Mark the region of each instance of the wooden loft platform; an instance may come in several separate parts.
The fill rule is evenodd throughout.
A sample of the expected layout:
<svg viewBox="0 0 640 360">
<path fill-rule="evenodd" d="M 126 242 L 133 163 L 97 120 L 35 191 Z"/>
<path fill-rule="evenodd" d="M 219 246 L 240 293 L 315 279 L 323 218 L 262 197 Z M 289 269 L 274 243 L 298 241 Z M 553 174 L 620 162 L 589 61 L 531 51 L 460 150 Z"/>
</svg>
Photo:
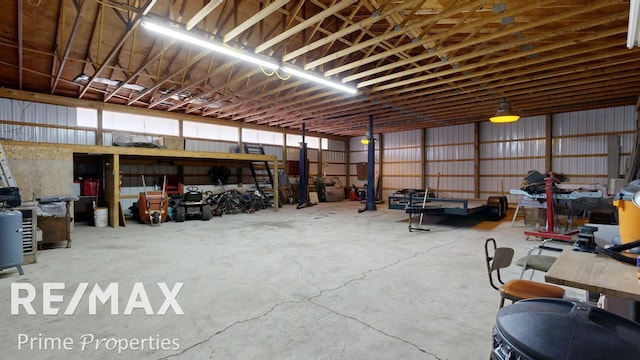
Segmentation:
<svg viewBox="0 0 640 360">
<path fill-rule="evenodd" d="M 274 184 L 278 184 L 278 164 L 277 157 L 273 155 L 212 152 L 149 148 L 112 146 L 84 145 L 2 141 L 10 163 L 16 162 L 19 168 L 14 174 L 19 183 L 21 178 L 27 180 L 35 176 L 31 168 L 42 167 L 42 161 L 52 165 L 48 171 L 55 173 L 65 172 L 69 169 L 73 170 L 73 155 L 87 154 L 104 157 L 106 162 L 104 188 L 104 200 L 109 210 L 109 225 L 113 227 L 119 227 L 120 195 L 120 158 L 125 157 L 194 160 L 207 161 L 211 160 L 242 164 L 253 162 L 270 162 L 273 167 Z M 69 180 L 50 191 L 39 190 L 27 184 L 24 194 L 35 194 L 39 197 L 54 195 L 68 195 L 72 193 L 73 173 L 67 174 L 57 174 L 60 178 Z M 278 196 L 278 191 L 274 191 L 274 208 L 277 209 L 279 201 Z M 53 166 L 54 163 L 62 166 Z"/>
</svg>

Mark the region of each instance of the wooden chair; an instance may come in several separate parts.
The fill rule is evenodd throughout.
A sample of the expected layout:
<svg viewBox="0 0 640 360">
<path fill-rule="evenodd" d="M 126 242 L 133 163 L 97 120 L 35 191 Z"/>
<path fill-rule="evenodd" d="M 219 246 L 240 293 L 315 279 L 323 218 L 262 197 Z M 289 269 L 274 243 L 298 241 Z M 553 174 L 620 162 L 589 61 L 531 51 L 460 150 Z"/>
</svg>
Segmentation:
<svg viewBox="0 0 640 360">
<path fill-rule="evenodd" d="M 560 287 L 544 283 L 522 279 L 514 279 L 505 283 L 501 278 L 500 269 L 510 266 L 515 252 L 512 248 L 502 247 L 498 248 L 495 239 L 490 238 L 485 241 L 485 256 L 488 274 L 491 286 L 500 292 L 501 297 L 500 308 L 504 306 L 505 298 L 515 302 L 523 299 L 538 298 L 563 298 L 565 291 Z M 494 275 L 501 286 L 498 287 L 494 281 Z"/>
</svg>

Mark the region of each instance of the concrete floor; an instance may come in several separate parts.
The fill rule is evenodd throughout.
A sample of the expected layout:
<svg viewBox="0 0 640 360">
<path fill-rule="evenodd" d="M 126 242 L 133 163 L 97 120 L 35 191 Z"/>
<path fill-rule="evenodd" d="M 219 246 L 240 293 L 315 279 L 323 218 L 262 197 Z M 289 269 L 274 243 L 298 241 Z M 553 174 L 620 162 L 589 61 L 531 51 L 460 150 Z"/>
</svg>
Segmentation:
<svg viewBox="0 0 640 360">
<path fill-rule="evenodd" d="M 262 210 L 254 214 L 226 215 L 207 222 L 196 220 L 152 226 L 128 222 L 126 228 L 98 228 L 76 223 L 72 248 L 59 247 L 40 251 L 37 264 L 25 265 L 23 277 L 11 268 L 0 273 L 0 348 L 4 359 L 343 359 L 487 359 L 491 349 L 491 331 L 498 308 L 499 294 L 489 286 L 484 260 L 483 240 L 494 236 L 499 244 L 516 248 L 516 257 L 524 255 L 535 242 L 525 240 L 522 218 L 511 228 L 512 209 L 501 223 L 474 217 L 425 217 L 431 232 L 409 232 L 404 211 L 386 209 L 386 204 L 378 205 L 379 209 L 358 214 L 359 203 L 346 201 L 339 203 L 324 203 L 301 210 L 289 205 L 279 210 Z M 89 285 L 73 315 L 43 315 L 43 283 L 64 283 L 65 289 L 52 292 L 65 297 L 51 306 L 64 312 L 81 282 Z M 37 291 L 34 307 L 37 315 L 11 314 L 11 283 L 30 283 Z M 158 312 L 166 297 L 156 285 L 161 281 L 172 289 L 177 282 L 184 284 L 175 301 L 185 314 L 177 315 L 171 306 L 165 314 L 145 315 L 143 296 L 132 290 L 135 283 L 141 283 L 154 313 Z M 98 303 L 96 315 L 89 314 L 89 291 L 96 285 L 105 290 L 110 283 L 118 283 L 118 314 L 111 314 L 111 306 Z M 138 303 L 130 315 L 123 314 L 133 292 Z M 513 265 L 505 278 L 519 277 L 519 268 Z M 583 291 L 569 289 L 568 296 L 584 299 Z M 542 280 L 540 272 L 533 279 Z M 61 345 L 66 339 L 67 350 Z"/>
</svg>

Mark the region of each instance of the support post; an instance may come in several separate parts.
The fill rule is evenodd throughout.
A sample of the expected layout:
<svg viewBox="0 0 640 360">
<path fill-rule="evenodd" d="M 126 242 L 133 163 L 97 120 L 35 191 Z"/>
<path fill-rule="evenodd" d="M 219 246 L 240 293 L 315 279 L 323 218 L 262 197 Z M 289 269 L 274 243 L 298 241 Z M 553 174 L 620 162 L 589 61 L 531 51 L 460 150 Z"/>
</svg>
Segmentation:
<svg viewBox="0 0 640 360">
<path fill-rule="evenodd" d="M 373 130 L 373 115 L 369 115 L 369 128 L 368 132 L 369 136 L 368 147 L 368 156 L 367 179 L 367 185 L 366 206 L 364 209 L 360 209 L 359 212 L 363 212 L 367 210 L 376 211 L 375 198 L 375 138 Z"/>
<path fill-rule="evenodd" d="M 305 141 L 305 135 L 306 127 L 304 121 L 302 124 L 302 143 L 300 144 L 299 163 L 299 172 L 300 176 L 299 183 L 299 195 L 297 209 L 299 209 L 310 206 L 315 205 L 309 202 L 307 193 L 308 187 L 308 173 L 309 173 L 307 157 L 307 145 Z"/>
</svg>

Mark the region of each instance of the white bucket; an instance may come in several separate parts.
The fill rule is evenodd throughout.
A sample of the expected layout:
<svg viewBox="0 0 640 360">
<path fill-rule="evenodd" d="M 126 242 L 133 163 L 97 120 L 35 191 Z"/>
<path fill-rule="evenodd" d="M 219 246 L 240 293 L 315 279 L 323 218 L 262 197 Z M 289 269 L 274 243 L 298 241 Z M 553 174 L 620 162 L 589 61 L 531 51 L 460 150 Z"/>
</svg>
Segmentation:
<svg viewBox="0 0 640 360">
<path fill-rule="evenodd" d="M 108 224 L 108 208 L 96 208 L 94 212 L 94 216 L 95 226 L 98 227 L 106 227 Z"/>
</svg>

